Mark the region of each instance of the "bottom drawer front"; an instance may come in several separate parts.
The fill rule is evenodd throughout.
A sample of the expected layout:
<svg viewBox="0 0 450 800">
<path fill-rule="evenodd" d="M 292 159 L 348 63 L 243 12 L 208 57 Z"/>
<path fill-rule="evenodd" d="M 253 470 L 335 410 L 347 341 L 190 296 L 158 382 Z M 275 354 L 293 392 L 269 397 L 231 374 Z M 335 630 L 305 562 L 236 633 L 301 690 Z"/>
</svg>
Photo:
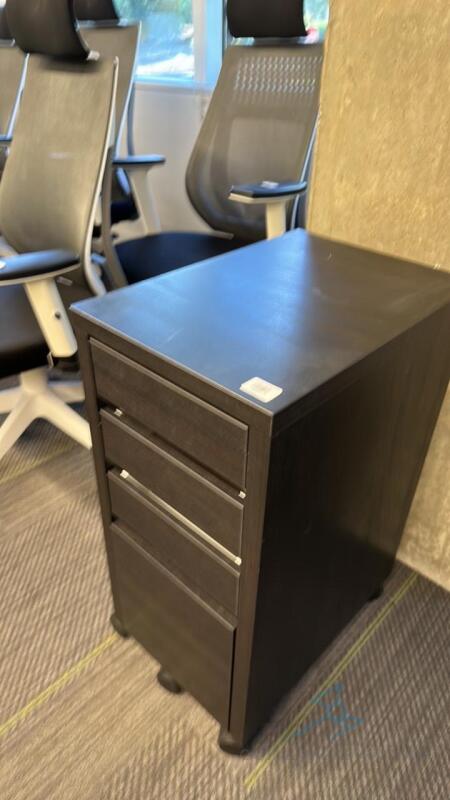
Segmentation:
<svg viewBox="0 0 450 800">
<path fill-rule="evenodd" d="M 189 692 L 223 725 L 228 725 L 234 638 L 235 629 L 190 592 L 184 585 L 124 533 L 117 525 L 112 525 L 111 532 L 117 592 L 117 606 L 126 628 L 172 675 Z"/>
</svg>

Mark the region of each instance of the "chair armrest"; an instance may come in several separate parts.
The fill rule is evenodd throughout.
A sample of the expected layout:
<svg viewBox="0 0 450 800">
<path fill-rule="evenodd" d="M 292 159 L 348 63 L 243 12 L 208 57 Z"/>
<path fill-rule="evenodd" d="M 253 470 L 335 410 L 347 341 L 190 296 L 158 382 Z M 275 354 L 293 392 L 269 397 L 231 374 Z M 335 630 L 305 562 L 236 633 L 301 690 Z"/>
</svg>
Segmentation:
<svg viewBox="0 0 450 800">
<path fill-rule="evenodd" d="M 293 197 L 304 193 L 307 189 L 307 185 L 306 181 L 296 182 L 276 182 L 264 181 L 259 183 L 238 185 L 232 187 L 230 192 L 229 199 L 239 202 L 251 204 L 266 204 L 287 201 Z"/>
<path fill-rule="evenodd" d="M 2 259 L 0 256 L 0 283 L 25 283 L 51 277 L 56 277 L 79 266 L 81 257 L 71 251 L 59 250 L 49 250 L 22 254 Z"/>
<path fill-rule="evenodd" d="M 115 157 L 113 161 L 113 167 L 121 168 L 128 172 L 134 170 L 148 170 L 154 167 L 163 165 L 167 162 L 165 156 L 153 154 L 151 155 L 143 155 L 120 157 Z"/>
<path fill-rule="evenodd" d="M 288 201 L 306 192 L 307 186 L 306 181 L 296 182 L 276 182 L 265 181 L 258 183 L 232 186 L 229 199 L 233 201 L 251 205 L 265 205 L 266 225 L 266 234 L 269 239 L 283 235 L 286 231 L 286 212 Z"/>
</svg>

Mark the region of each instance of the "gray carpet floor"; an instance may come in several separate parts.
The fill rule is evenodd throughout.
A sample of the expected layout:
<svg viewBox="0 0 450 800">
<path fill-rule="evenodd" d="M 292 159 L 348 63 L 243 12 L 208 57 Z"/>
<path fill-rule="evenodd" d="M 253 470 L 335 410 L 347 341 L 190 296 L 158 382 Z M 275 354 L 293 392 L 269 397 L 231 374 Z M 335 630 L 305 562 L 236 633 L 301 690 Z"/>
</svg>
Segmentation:
<svg viewBox="0 0 450 800">
<path fill-rule="evenodd" d="M 156 683 L 157 664 L 134 642 L 121 640 L 108 626 L 111 603 L 91 456 L 43 423 L 37 423 L 0 465 L 0 800 L 239 800 L 246 797 L 264 800 L 447 800 L 450 796 L 450 594 L 398 564 L 381 599 L 367 606 L 277 709 L 249 755 L 239 760 L 225 755 L 216 746 L 218 726 L 189 695 L 170 696 Z"/>
</svg>

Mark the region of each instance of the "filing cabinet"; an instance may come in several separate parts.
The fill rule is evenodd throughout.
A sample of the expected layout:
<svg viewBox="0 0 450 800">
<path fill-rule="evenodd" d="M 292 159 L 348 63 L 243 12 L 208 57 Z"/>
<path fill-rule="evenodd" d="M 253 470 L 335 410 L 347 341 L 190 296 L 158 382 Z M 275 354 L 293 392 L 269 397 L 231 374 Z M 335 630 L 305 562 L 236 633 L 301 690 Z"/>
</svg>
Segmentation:
<svg viewBox="0 0 450 800">
<path fill-rule="evenodd" d="M 172 690 L 186 689 L 219 721 L 221 747 L 234 754 L 244 751 L 280 700 L 371 596 L 379 590 L 392 567 L 409 508 L 450 376 L 450 277 L 415 265 L 311 237 L 301 230 L 254 246 L 76 305 L 71 313 L 79 344 L 114 601 L 114 623 L 119 631 L 133 636 L 161 663 L 160 683 Z"/>
</svg>

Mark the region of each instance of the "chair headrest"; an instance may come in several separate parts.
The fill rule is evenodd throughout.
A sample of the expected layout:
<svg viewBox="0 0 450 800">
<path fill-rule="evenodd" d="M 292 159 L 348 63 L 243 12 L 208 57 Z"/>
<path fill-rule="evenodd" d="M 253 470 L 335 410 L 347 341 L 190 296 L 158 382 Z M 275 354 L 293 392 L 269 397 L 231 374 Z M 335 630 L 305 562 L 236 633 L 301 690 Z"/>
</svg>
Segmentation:
<svg viewBox="0 0 450 800">
<path fill-rule="evenodd" d="M 110 22 L 115 21 L 119 21 L 119 16 L 115 7 L 114 0 L 75 0 L 74 7 L 76 18 L 81 21 L 95 21 L 93 22 L 106 21 Z"/>
<path fill-rule="evenodd" d="M 79 32 L 77 23 L 74 15 L 73 0 L 8 0 L 7 7 L 7 18 L 12 35 L 20 49 L 27 53 L 34 53 L 59 58 L 87 60 L 90 51 Z"/>
<path fill-rule="evenodd" d="M 12 41 L 12 36 L 9 27 L 6 15 L 6 6 L 0 8 L 0 40 Z"/>
<path fill-rule="evenodd" d="M 231 34 L 234 38 L 248 37 L 257 38 L 299 38 L 307 34 L 304 22 L 303 10 L 304 0 L 228 0 L 227 7 L 228 23 Z"/>
</svg>

